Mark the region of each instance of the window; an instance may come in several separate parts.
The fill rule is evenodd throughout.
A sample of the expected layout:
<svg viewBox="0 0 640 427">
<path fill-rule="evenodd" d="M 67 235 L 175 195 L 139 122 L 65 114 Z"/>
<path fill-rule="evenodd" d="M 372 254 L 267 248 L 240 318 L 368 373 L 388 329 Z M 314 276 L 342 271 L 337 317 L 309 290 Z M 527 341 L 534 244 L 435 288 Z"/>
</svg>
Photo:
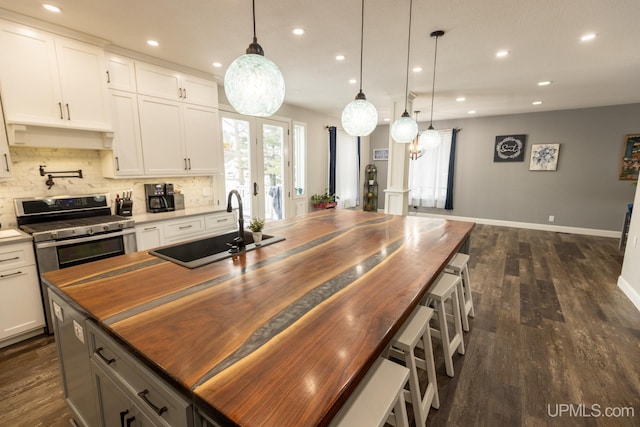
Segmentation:
<svg viewBox="0 0 640 427">
<path fill-rule="evenodd" d="M 443 141 L 437 149 L 426 151 L 416 160 L 410 160 L 409 173 L 409 186 L 410 192 L 409 199 L 410 207 L 439 208 L 445 208 L 448 186 L 449 164 L 452 141 L 452 130 L 444 130 L 439 132 Z"/>
<path fill-rule="evenodd" d="M 359 205 L 359 159 L 358 138 L 350 136 L 345 132 L 341 130 L 336 130 L 336 190 L 335 192 L 338 197 L 338 207 L 343 208 L 351 208 Z"/>
<path fill-rule="evenodd" d="M 305 191 L 306 187 L 305 183 L 306 155 L 306 124 L 294 123 L 293 148 L 293 178 L 295 195 L 300 196 L 307 194 Z"/>
</svg>

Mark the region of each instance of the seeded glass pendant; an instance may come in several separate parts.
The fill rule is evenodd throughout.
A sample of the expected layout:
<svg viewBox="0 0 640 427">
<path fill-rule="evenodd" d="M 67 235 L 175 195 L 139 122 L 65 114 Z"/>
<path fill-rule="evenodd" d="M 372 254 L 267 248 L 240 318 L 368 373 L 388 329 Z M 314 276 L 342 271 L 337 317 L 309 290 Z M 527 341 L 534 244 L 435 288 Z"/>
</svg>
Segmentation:
<svg viewBox="0 0 640 427">
<path fill-rule="evenodd" d="M 361 38 L 360 73 L 360 91 L 356 96 L 354 101 L 351 102 L 344 108 L 341 119 L 344 130 L 349 134 L 353 136 L 367 136 L 374 130 L 378 122 L 378 115 L 375 106 L 367 100 L 365 95 L 362 90 L 362 73 L 363 51 L 364 10 L 364 0 L 362 0 Z"/>
<path fill-rule="evenodd" d="M 422 140 L 421 138 L 422 147 L 426 150 L 432 150 L 438 147 L 441 143 L 441 137 L 439 133 L 431 126 L 422 133 Z"/>
<path fill-rule="evenodd" d="M 410 0 L 409 19 L 409 29 L 407 55 L 406 80 L 405 91 L 405 110 L 401 117 L 392 124 L 391 131 L 391 135 L 394 141 L 398 143 L 411 143 L 416 137 L 418 133 L 418 123 L 411 117 L 407 111 L 408 93 L 408 86 L 409 64 L 410 50 L 411 28 L 412 0 Z"/>
<path fill-rule="evenodd" d="M 265 57 L 263 49 L 257 42 L 255 27 L 255 0 L 253 0 L 253 24 L 254 34 L 253 41 L 246 50 L 246 54 L 236 59 L 228 68 L 225 74 L 224 84 L 226 97 L 237 112 L 247 115 L 264 117 L 273 115 L 281 106 L 285 95 L 285 83 L 282 74 L 274 62 Z"/>
</svg>

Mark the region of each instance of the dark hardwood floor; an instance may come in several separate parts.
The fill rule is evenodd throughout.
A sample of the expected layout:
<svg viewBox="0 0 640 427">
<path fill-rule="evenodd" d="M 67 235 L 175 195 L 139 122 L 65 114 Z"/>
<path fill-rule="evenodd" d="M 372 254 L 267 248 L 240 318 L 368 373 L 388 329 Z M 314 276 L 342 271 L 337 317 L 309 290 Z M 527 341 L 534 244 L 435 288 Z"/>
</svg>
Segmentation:
<svg viewBox="0 0 640 427">
<path fill-rule="evenodd" d="M 454 355 L 456 376 L 452 379 L 446 376 L 439 342 L 434 342 L 441 408 L 430 412 L 427 424 L 434 426 L 640 426 L 640 313 L 617 287 L 623 256 L 615 239 L 482 225 L 478 225 L 472 234 L 470 268 L 476 316 L 471 322 L 471 331 L 464 334 L 467 351 L 464 356 Z M 69 414 L 63 402 L 55 345 L 51 337 L 39 337 L 0 350 L 0 426 L 67 426 Z M 604 417 L 606 408 L 631 408 L 635 416 L 625 413 L 618 417 Z"/>
</svg>

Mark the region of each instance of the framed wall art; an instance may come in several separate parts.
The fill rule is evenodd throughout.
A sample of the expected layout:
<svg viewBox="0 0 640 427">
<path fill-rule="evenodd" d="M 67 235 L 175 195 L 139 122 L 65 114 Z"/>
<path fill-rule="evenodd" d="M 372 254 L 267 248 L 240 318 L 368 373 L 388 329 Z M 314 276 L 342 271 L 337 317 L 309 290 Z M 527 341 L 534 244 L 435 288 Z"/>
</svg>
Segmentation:
<svg viewBox="0 0 640 427">
<path fill-rule="evenodd" d="M 560 144 L 533 144 L 532 146 L 530 164 L 529 170 L 536 171 L 556 171 L 559 157 L 559 148 Z"/>
<path fill-rule="evenodd" d="M 640 168 L 640 134 L 625 135 L 623 147 L 623 153 L 619 178 L 621 180 L 638 180 Z"/>
<path fill-rule="evenodd" d="M 496 136 L 494 152 L 494 162 L 520 162 L 524 161 L 525 151 L 526 135 L 505 135 L 501 136 Z"/>
<path fill-rule="evenodd" d="M 373 149 L 373 160 L 382 161 L 387 161 L 389 158 L 389 149 Z"/>
</svg>

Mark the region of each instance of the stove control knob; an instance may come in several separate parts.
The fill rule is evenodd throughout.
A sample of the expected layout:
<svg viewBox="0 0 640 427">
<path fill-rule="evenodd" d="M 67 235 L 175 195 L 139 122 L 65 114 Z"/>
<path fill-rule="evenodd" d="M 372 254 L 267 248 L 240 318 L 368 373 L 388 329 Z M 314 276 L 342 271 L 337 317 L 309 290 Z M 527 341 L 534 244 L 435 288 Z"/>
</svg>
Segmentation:
<svg viewBox="0 0 640 427">
<path fill-rule="evenodd" d="M 89 228 L 87 231 L 89 235 L 93 235 L 94 233 L 94 232 L 93 228 Z"/>
<path fill-rule="evenodd" d="M 52 231 L 54 232 L 51 232 L 51 236 L 54 240 L 55 239 L 58 237 L 58 233 L 56 231 Z"/>
<path fill-rule="evenodd" d="M 107 225 L 103 225 L 103 229 L 104 231 L 108 231 L 109 230 L 109 226 Z"/>
<path fill-rule="evenodd" d="M 119 222 L 118 225 L 119 228 L 124 228 L 124 224 L 123 222 Z"/>
</svg>

